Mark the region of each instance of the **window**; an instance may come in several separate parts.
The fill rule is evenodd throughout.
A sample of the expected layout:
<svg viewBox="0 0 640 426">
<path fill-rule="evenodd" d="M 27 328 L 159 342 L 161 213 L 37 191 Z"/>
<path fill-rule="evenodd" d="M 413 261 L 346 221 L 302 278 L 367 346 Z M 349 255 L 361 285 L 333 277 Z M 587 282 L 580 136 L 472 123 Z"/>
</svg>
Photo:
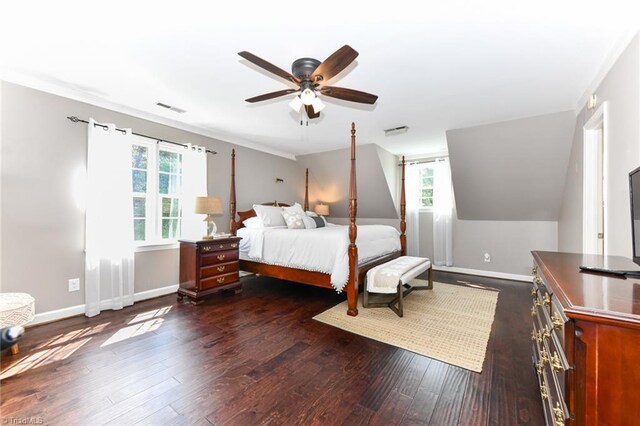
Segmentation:
<svg viewBox="0 0 640 426">
<path fill-rule="evenodd" d="M 132 197 L 133 201 L 134 241 L 141 243 L 160 243 L 175 240 L 180 236 L 182 200 L 182 154 L 177 149 L 150 141 L 145 138 L 135 137 L 132 149 Z"/>
<path fill-rule="evenodd" d="M 417 165 L 418 169 L 418 176 L 419 182 L 418 184 L 419 208 L 433 208 L 433 162 L 430 162 Z"/>
</svg>

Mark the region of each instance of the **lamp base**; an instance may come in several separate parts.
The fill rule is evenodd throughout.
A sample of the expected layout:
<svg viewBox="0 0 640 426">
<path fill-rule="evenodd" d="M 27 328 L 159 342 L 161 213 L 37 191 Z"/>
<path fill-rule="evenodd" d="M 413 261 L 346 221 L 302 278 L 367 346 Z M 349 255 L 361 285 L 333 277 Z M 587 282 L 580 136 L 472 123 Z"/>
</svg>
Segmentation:
<svg viewBox="0 0 640 426">
<path fill-rule="evenodd" d="M 207 234 L 201 238 L 203 238 L 203 240 L 210 240 L 214 239 L 214 235 L 217 231 L 217 227 L 215 223 L 212 219 L 210 215 L 208 215 L 206 219 L 207 223 Z"/>
</svg>

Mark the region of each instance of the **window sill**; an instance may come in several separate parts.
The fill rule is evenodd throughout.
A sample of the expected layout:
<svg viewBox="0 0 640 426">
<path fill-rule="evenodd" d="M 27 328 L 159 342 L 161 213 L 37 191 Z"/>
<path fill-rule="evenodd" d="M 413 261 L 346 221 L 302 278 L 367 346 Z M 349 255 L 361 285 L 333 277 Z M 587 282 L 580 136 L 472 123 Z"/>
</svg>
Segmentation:
<svg viewBox="0 0 640 426">
<path fill-rule="evenodd" d="M 138 245 L 134 248 L 134 253 L 144 252 L 157 251 L 163 250 L 178 249 L 180 246 L 179 242 L 174 242 L 150 243 Z"/>
</svg>

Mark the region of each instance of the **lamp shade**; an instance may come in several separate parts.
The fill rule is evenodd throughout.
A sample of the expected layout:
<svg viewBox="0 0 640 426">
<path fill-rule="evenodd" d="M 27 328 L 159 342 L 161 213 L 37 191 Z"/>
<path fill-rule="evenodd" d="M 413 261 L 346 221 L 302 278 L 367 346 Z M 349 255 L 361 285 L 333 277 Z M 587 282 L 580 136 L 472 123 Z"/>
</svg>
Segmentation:
<svg viewBox="0 0 640 426">
<path fill-rule="evenodd" d="M 316 213 L 321 216 L 328 216 L 329 214 L 329 206 L 325 204 L 317 204 L 314 209 L 315 213 Z"/>
<path fill-rule="evenodd" d="M 196 197 L 195 206 L 194 213 L 199 214 L 222 215 L 223 213 L 221 200 L 217 197 L 210 197 Z"/>
</svg>

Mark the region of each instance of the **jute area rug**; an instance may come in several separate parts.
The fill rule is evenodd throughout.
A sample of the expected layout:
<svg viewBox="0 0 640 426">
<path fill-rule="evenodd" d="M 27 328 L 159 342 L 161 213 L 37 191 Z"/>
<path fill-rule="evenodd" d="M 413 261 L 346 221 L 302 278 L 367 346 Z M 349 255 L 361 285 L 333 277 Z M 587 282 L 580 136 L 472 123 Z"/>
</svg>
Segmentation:
<svg viewBox="0 0 640 426">
<path fill-rule="evenodd" d="M 498 292 L 493 290 L 440 283 L 434 283 L 433 290 L 414 291 L 404 298 L 404 318 L 399 318 L 390 308 L 363 308 L 360 299 L 358 309 L 359 313 L 357 317 L 346 316 L 347 306 L 346 301 L 331 308 L 314 317 L 315 320 L 376 340 L 479 373 L 481 372 L 497 304 Z"/>
</svg>

